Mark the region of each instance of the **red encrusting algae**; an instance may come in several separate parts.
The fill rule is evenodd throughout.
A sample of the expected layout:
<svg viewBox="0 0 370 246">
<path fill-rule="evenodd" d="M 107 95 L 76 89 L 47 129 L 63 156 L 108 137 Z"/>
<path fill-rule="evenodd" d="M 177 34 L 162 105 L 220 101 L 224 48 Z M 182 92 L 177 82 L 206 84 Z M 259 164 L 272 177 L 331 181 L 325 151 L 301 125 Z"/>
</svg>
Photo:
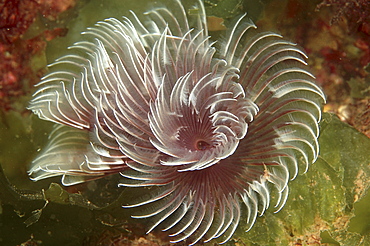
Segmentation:
<svg viewBox="0 0 370 246">
<path fill-rule="evenodd" d="M 323 111 L 336 113 L 344 121 L 350 124 L 370 138 L 370 125 L 365 122 L 370 122 L 370 103 L 367 80 L 369 76 L 370 58 L 370 16 L 365 13 L 370 13 L 370 2 L 365 0 L 326 0 L 317 5 L 317 2 L 296 0 L 286 0 L 286 7 L 281 7 L 281 1 L 272 1 L 266 5 L 264 18 L 257 22 L 258 26 L 268 30 L 276 30 L 303 47 L 309 56 L 309 63 L 318 83 L 323 87 L 328 99 Z"/>
<path fill-rule="evenodd" d="M 43 68 L 37 68 L 33 63 L 33 58 L 37 56 L 42 56 L 46 46 L 46 41 L 49 41 L 56 37 L 65 35 L 67 30 L 64 28 L 59 27 L 44 30 L 39 34 L 27 33 L 31 25 L 39 18 L 44 18 L 49 21 L 53 21 L 57 20 L 59 14 L 71 8 L 75 5 L 75 0 L 52 1 L 48 0 L 5 0 L 0 5 L 0 99 L 0 108 L 6 111 L 12 109 L 12 103 L 20 96 L 26 95 L 32 87 L 38 81 L 45 71 Z M 24 36 L 33 36 L 28 39 Z"/>
</svg>

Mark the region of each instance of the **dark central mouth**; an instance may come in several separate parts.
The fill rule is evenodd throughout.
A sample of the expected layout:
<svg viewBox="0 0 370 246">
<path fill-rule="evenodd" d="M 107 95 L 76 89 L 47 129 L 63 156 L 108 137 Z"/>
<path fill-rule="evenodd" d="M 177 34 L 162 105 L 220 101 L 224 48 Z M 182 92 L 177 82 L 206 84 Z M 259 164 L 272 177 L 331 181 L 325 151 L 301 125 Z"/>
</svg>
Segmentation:
<svg viewBox="0 0 370 246">
<path fill-rule="evenodd" d="M 195 148 L 198 150 L 205 150 L 211 147 L 211 146 L 212 145 L 207 142 L 203 140 L 198 140 L 195 145 Z"/>
</svg>

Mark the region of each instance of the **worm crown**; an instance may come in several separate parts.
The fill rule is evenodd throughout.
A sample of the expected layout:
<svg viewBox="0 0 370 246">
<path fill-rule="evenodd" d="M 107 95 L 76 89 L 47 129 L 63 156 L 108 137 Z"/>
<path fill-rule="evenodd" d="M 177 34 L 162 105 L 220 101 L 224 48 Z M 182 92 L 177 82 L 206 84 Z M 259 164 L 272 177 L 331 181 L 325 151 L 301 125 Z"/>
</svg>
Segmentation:
<svg viewBox="0 0 370 246">
<path fill-rule="evenodd" d="M 133 12 L 131 18 L 124 17 L 122 21 L 112 18 L 100 22 L 83 33 L 83 40 L 70 47 L 70 54 L 57 59 L 50 67 L 50 71 L 39 83 L 29 107 L 40 118 L 57 123 L 49 138 L 48 144 L 34 160 L 29 171 L 31 178 L 35 180 L 61 175 L 63 185 L 72 185 L 101 177 L 113 173 L 122 173 L 122 187 L 156 187 L 147 190 L 148 196 L 137 201 L 128 201 L 124 207 L 142 207 L 143 213 L 132 216 L 138 218 L 149 218 L 152 223 L 148 232 L 157 227 L 169 231 L 174 243 L 186 240 L 190 244 L 222 237 L 221 242 L 225 242 L 231 238 L 239 223 L 242 208 L 246 210 L 247 231 L 252 227 L 258 213 L 262 215 L 269 206 L 272 190 L 277 194 L 276 211 L 280 210 L 284 205 L 288 195 L 288 182 L 296 176 L 301 165 L 304 171 L 317 159 L 319 148 L 317 139 L 319 134 L 318 122 L 321 117 L 321 106 L 325 101 L 325 96 L 314 80 L 314 76 L 306 70 L 306 54 L 294 44 L 271 32 L 257 32 L 254 24 L 244 15 L 237 19 L 234 25 L 225 32 L 226 40 L 214 45 L 208 33 L 205 9 L 202 1 L 198 1 L 193 15 L 188 16 L 181 2 L 176 0 L 173 8 L 156 8 L 147 12 L 146 21 L 141 21 Z"/>
</svg>

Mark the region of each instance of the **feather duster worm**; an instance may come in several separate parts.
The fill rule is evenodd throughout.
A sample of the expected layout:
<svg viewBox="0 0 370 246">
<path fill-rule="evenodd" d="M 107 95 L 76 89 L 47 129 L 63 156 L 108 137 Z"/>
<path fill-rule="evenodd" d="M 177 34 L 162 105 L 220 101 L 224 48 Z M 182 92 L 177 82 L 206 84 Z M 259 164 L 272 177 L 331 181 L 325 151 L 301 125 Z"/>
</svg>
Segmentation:
<svg viewBox="0 0 370 246">
<path fill-rule="evenodd" d="M 149 197 L 123 207 L 143 207 L 144 214 L 135 214 L 135 218 L 150 218 L 153 223 L 149 230 L 159 227 L 170 232 L 174 242 L 186 241 L 191 244 L 220 237 L 222 242 L 228 241 L 236 229 L 241 217 L 241 210 L 245 208 L 248 230 L 252 227 L 258 214 L 262 215 L 269 205 L 271 192 L 277 192 L 276 211 L 280 210 L 285 203 L 288 193 L 288 182 L 296 177 L 300 164 L 304 171 L 316 160 L 319 150 L 317 139 L 319 134 L 318 122 L 321 116 L 321 105 L 325 100 L 323 93 L 314 81 L 314 76 L 306 70 L 306 54 L 292 43 L 284 40 L 280 35 L 269 32 L 257 33 L 255 25 L 245 16 L 241 16 L 225 34 L 226 40 L 217 44 L 210 41 L 203 2 L 199 1 L 194 15 L 188 16 L 180 1 L 174 1 L 179 13 L 175 14 L 166 8 L 157 8 L 147 12 L 148 19 L 143 23 L 132 12 L 132 18 L 121 21 L 112 18 L 98 23 L 84 33 L 85 40 L 74 44 L 70 49 L 72 53 L 60 58 L 50 65 L 52 70 L 38 85 L 29 107 L 40 118 L 58 123 L 51 135 L 49 143 L 33 162 L 29 172 L 33 180 L 62 175 L 63 185 L 71 185 L 112 173 L 122 172 L 123 180 L 120 186 L 131 187 L 157 187 L 146 191 Z"/>
</svg>

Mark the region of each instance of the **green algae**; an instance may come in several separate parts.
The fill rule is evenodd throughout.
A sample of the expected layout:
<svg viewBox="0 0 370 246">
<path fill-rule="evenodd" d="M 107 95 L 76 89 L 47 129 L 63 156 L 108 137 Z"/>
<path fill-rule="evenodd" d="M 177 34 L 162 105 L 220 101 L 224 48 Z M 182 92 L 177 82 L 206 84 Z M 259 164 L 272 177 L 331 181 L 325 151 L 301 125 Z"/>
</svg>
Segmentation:
<svg viewBox="0 0 370 246">
<path fill-rule="evenodd" d="M 245 215 L 232 240 L 225 245 L 293 245 L 298 242 L 307 245 L 320 242 L 329 245 L 368 245 L 370 234 L 370 213 L 368 207 L 370 196 L 368 192 L 370 184 L 369 152 L 370 142 L 368 138 L 333 115 L 324 113 L 321 125 L 321 134 L 319 140 L 321 148 L 319 158 L 309 169 L 307 173 L 301 174 L 289 184 L 290 194 L 286 204 L 280 212 L 274 213 L 273 203 L 263 216 L 258 218 L 250 232 L 245 232 Z M 131 210 L 121 208 L 127 197 L 134 196 L 130 190 L 116 187 L 119 177 L 104 179 L 93 185 L 81 186 L 79 193 L 68 192 L 58 184 L 48 180 L 36 183 L 29 181 L 25 175 L 21 177 L 22 182 L 16 181 L 16 177 L 0 175 L 0 198 L 2 206 L 0 229 L 0 240 L 8 245 L 24 242 L 32 236 L 46 244 L 58 243 L 61 236 L 65 245 L 78 245 L 88 238 L 98 235 L 103 230 L 117 230 L 117 226 L 123 223 L 140 224 L 144 221 L 130 219 Z M 34 134 L 47 131 L 41 121 L 12 113 L 7 119 L 12 121 L 12 127 L 0 126 L 2 136 L 18 135 L 17 141 L 20 147 L 37 152 L 38 142 Z M 109 198 L 100 203 L 98 197 L 110 190 Z M 2 166 L 7 170 L 12 164 L 2 156 Z M 18 230 L 17 238 L 8 237 L 10 230 Z M 9 142 L 4 138 L 0 138 L 0 146 L 5 147 Z M 107 184 L 113 185 L 104 190 L 96 190 L 96 187 L 103 187 Z M 62 237 L 60 230 L 70 234 Z M 27 190 L 14 186 L 18 182 L 22 188 L 27 187 Z M 25 159 L 20 157 L 20 163 Z M 37 124 L 31 123 L 36 120 Z"/>
<path fill-rule="evenodd" d="M 320 155 L 318 159 L 309 169 L 307 173 L 299 175 L 296 179 L 289 184 L 290 194 L 286 204 L 280 212 L 273 214 L 273 208 L 269 209 L 264 216 L 258 219 L 255 225 L 250 232 L 243 234 L 240 230 L 235 236 L 248 245 L 293 245 L 298 242 L 306 245 L 322 243 L 329 245 L 369 245 L 370 225 L 368 204 L 369 198 L 368 190 L 370 185 L 370 139 L 348 125 L 340 121 L 336 116 L 324 113 L 320 126 L 321 132 L 319 139 L 320 145 Z"/>
</svg>

